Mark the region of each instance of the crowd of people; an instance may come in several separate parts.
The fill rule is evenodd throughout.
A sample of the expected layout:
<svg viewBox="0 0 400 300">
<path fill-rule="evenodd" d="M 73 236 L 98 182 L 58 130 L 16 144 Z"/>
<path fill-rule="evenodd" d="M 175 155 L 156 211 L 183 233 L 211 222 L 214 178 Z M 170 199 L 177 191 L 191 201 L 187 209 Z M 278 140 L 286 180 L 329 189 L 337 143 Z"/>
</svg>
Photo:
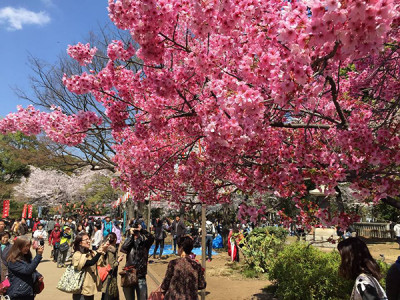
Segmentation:
<svg viewBox="0 0 400 300">
<path fill-rule="evenodd" d="M 13 224 L 0 219 L 0 293 L 12 300 L 33 300 L 44 288 L 44 278 L 36 269 L 42 260 L 45 242 L 51 247 L 51 257 L 58 268 L 66 268 L 66 261 L 71 261 L 71 267 L 78 272 L 82 272 L 83 278 L 79 291 L 72 294 L 72 300 L 93 300 L 95 295 L 101 292 L 101 300 L 135 299 L 146 300 L 161 294 L 166 300 L 179 299 L 198 299 L 198 290 L 205 289 L 206 285 L 204 271 L 192 251 L 202 233 L 200 227 L 193 221 L 189 227 L 178 215 L 173 220 L 156 218 L 148 228 L 142 217 L 127 221 L 125 235 L 121 219 L 101 218 L 85 218 L 79 221 L 69 218 L 55 218 L 47 220 L 36 219 L 28 223 L 23 219 Z M 382 276 L 378 264 L 372 257 L 366 244 L 358 237 L 348 237 L 339 243 L 338 248 L 341 258 L 339 273 L 342 277 L 355 281 L 351 299 L 359 300 L 380 299 L 400 299 L 400 258 L 392 265 L 387 274 L 385 291 L 379 283 Z M 149 257 L 155 257 L 159 248 L 158 259 L 162 259 L 164 244 L 169 232 L 174 252 L 178 257 L 169 262 L 164 279 L 158 289 L 149 295 L 146 279 Z M 233 260 L 239 261 L 240 240 L 249 228 L 234 226 L 228 237 L 227 244 Z M 207 220 L 205 234 L 207 247 L 206 251 L 208 258 L 212 259 L 212 248 L 213 238 L 221 229 L 219 224 Z M 119 295 L 119 282 L 122 287 L 123 295 Z M 153 253 L 149 253 L 150 247 L 155 244 Z M 118 267 L 124 261 L 124 266 Z"/>
<path fill-rule="evenodd" d="M 44 248 L 46 243 L 51 247 L 51 257 L 57 268 L 65 268 L 67 261 L 71 260 L 71 266 L 78 272 L 83 272 L 84 279 L 79 292 L 72 295 L 72 300 L 93 300 L 96 293 L 101 292 L 102 300 L 133 299 L 148 300 L 148 291 L 146 279 L 150 248 L 155 242 L 154 258 L 159 247 L 160 251 L 158 259 L 161 259 L 167 232 L 171 234 L 174 247 L 174 253 L 179 257 L 169 262 L 165 278 L 160 286 L 154 294 L 161 293 L 165 299 L 198 299 L 198 290 L 204 289 L 206 285 L 204 271 L 193 255 L 192 250 L 195 244 L 194 238 L 188 234 L 186 226 L 179 216 L 173 220 L 167 219 L 155 219 L 149 229 L 141 217 L 131 220 L 127 223 L 125 235 L 122 229 L 122 220 L 118 219 L 111 220 L 108 216 L 104 218 L 85 218 L 77 221 L 72 218 L 53 218 L 46 220 L 37 218 L 28 222 L 24 219 L 13 222 L 6 220 L 0 220 L 0 233 L 1 245 L 0 249 L 1 271 L 0 293 L 7 296 L 12 300 L 32 300 L 44 288 L 44 278 L 37 270 L 38 265 L 42 261 Z M 118 281 L 121 281 L 123 296 L 118 294 Z M 121 269 L 118 265 L 125 260 L 125 264 Z"/>
</svg>

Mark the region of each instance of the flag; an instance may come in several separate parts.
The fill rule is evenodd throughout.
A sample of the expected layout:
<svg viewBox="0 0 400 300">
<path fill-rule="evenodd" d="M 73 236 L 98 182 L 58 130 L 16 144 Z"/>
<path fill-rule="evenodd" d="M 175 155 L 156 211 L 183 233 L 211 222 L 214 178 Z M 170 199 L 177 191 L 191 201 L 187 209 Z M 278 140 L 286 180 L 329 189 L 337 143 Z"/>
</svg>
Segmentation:
<svg viewBox="0 0 400 300">
<path fill-rule="evenodd" d="M 10 204 L 10 200 L 4 200 L 3 203 L 3 218 L 5 218 L 9 216 Z"/>
<path fill-rule="evenodd" d="M 22 218 L 26 218 L 27 210 L 27 204 L 24 204 L 22 215 Z"/>
<path fill-rule="evenodd" d="M 28 205 L 28 219 L 32 218 L 33 205 L 32 207 L 32 205 Z"/>
</svg>

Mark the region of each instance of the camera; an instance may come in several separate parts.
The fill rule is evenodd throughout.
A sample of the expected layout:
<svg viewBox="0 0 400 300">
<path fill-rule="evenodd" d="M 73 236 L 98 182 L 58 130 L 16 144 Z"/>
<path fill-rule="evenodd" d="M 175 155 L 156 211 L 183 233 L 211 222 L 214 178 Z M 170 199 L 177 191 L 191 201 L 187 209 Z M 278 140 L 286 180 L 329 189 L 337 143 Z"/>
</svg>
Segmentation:
<svg viewBox="0 0 400 300">
<path fill-rule="evenodd" d="M 44 240 L 40 240 L 40 243 L 39 241 L 40 246 L 44 246 L 45 243 Z"/>
</svg>

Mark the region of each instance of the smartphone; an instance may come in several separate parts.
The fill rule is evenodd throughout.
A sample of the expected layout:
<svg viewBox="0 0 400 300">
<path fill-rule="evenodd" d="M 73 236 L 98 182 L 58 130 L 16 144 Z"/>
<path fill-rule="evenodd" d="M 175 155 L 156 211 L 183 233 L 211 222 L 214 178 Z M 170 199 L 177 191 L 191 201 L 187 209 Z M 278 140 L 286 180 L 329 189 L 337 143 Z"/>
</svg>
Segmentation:
<svg viewBox="0 0 400 300">
<path fill-rule="evenodd" d="M 44 246 L 45 243 L 44 240 L 40 240 L 39 244 L 40 242 L 40 246 Z"/>
</svg>

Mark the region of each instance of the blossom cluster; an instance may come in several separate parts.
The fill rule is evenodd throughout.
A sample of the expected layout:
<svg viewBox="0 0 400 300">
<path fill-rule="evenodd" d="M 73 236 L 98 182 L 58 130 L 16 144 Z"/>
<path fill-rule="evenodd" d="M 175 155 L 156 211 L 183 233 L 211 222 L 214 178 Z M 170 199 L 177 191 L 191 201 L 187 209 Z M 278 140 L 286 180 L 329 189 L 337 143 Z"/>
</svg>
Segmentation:
<svg viewBox="0 0 400 300">
<path fill-rule="evenodd" d="M 120 29 L 128 30 L 140 47 L 136 53 L 132 46 L 114 40 L 108 47 L 108 62 L 105 68 L 96 73 L 89 70 L 70 76 L 64 75 L 63 82 L 70 91 L 79 94 L 92 93 L 102 105 L 113 129 L 115 162 L 122 176 L 115 184 L 134 193 L 136 199 L 159 199 L 179 203 L 194 195 L 205 204 L 229 203 L 231 194 L 239 190 L 244 192 L 273 193 L 278 197 L 300 199 L 307 194 L 306 177 L 317 186 L 325 185 L 325 195 L 332 195 L 339 182 L 351 182 L 360 202 L 372 199 L 376 202 L 383 198 L 400 194 L 399 174 L 400 156 L 398 104 L 400 75 L 399 0 L 326 0 L 304 1 L 219 0 L 197 1 L 175 0 L 109 0 L 109 16 Z M 15 114 L 5 118 L 2 123 L 22 123 L 18 125 L 3 125 L 3 132 L 15 128 L 35 133 L 47 128 L 45 120 L 21 110 L 21 118 L 14 122 Z M 60 121 L 49 134 L 59 141 L 70 142 L 70 120 L 59 115 Z M 72 56 L 79 61 L 89 63 L 93 56 L 89 44 L 74 47 Z M 306 216 L 306 208 L 300 205 L 300 221 L 311 222 Z M 350 218 L 342 215 L 330 219 L 337 221 Z M 312 218 L 323 219 L 323 214 L 314 213 Z M 69 134 L 67 141 L 57 136 L 56 131 L 62 136 Z M 77 131 L 82 132 L 90 127 L 88 123 Z M 97 124 L 97 117 L 91 116 L 90 122 Z M 252 210 L 250 216 L 263 213 Z M 140 59 L 131 60 L 134 54 Z"/>
<path fill-rule="evenodd" d="M 73 58 L 78 61 L 81 66 L 86 66 L 86 65 L 91 63 L 93 58 L 97 51 L 97 47 L 91 48 L 89 43 L 85 44 L 79 43 L 75 45 L 69 45 L 67 51 L 68 55 L 69 55 Z"/>
</svg>

